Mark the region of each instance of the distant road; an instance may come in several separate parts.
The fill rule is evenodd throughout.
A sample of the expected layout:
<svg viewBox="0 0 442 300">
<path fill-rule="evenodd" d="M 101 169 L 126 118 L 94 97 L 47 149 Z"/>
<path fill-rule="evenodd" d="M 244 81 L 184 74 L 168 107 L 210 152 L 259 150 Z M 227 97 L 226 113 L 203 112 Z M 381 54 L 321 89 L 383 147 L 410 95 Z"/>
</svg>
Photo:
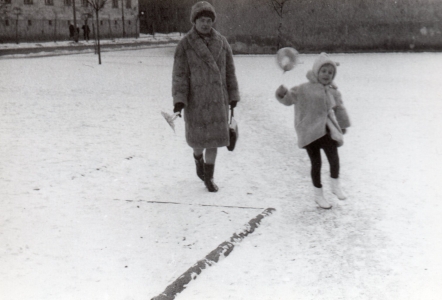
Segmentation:
<svg viewBox="0 0 442 300">
<path fill-rule="evenodd" d="M 46 56 L 56 55 L 73 54 L 82 52 L 86 52 L 85 53 L 94 51 L 95 46 L 93 43 L 88 45 L 83 44 L 63 46 L 47 46 L 23 48 L 18 48 L 0 49 L 0 56 L 12 55 L 21 54 L 32 54 L 41 53 L 37 56 Z M 137 49 L 150 46 L 170 44 L 176 44 L 176 41 L 142 41 L 138 42 L 132 42 L 128 43 L 120 42 L 110 44 L 108 43 L 100 44 L 101 51 L 108 51 L 114 49 L 123 49 L 128 50 L 133 49 Z"/>
</svg>

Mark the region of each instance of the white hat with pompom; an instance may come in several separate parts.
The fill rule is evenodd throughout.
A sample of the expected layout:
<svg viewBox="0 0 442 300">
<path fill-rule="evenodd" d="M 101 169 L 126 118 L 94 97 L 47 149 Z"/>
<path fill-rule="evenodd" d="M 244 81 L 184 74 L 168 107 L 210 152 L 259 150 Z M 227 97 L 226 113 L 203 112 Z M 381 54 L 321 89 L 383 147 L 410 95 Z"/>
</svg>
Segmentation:
<svg viewBox="0 0 442 300">
<path fill-rule="evenodd" d="M 326 64 L 328 64 L 332 65 L 335 69 L 334 77 L 336 76 L 337 70 L 337 66 L 339 66 L 339 63 L 332 60 L 329 57 L 325 52 L 322 52 L 315 61 L 313 65 L 312 71 L 315 76 L 318 77 L 319 71 L 322 66 Z"/>
</svg>

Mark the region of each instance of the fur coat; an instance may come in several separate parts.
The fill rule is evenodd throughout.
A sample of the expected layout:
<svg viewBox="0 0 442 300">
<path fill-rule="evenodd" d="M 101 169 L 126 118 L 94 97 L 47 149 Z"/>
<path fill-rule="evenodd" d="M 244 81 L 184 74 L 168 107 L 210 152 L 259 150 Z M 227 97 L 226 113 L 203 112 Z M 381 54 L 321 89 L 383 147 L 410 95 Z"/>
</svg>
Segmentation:
<svg viewBox="0 0 442 300">
<path fill-rule="evenodd" d="M 173 70 L 172 91 L 174 105 L 180 102 L 184 104 L 184 115 L 186 138 L 188 145 L 193 148 L 215 148 L 229 145 L 229 103 L 233 101 L 239 101 L 238 83 L 236 77 L 232 51 L 226 39 L 213 28 L 209 37 L 203 39 L 193 27 L 178 44 L 175 53 Z"/>
<path fill-rule="evenodd" d="M 334 110 L 334 115 L 340 128 L 343 129 L 350 127 L 350 121 L 342 100 L 341 94 L 335 85 L 325 86 L 318 82 L 312 71 L 308 71 L 307 76 L 309 82 L 294 87 L 289 90 L 283 98 L 275 96 L 281 103 L 288 106 L 295 104 L 295 128 L 298 139 L 298 147 L 303 148 L 312 142 L 320 138 L 326 134 L 326 124 L 329 117 L 330 109 Z"/>
</svg>

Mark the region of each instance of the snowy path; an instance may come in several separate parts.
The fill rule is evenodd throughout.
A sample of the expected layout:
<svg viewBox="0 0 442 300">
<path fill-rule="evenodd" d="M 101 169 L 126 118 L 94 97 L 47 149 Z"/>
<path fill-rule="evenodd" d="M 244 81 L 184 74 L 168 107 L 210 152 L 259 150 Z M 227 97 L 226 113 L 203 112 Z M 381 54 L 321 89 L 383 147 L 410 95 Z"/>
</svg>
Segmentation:
<svg viewBox="0 0 442 300">
<path fill-rule="evenodd" d="M 209 195 L 195 174 L 190 148 L 185 144 L 182 119 L 177 121 L 175 135 L 158 112 L 171 110 L 170 83 L 174 47 L 104 53 L 102 66 L 98 66 L 96 56 L 89 54 L 45 58 L 1 60 L 0 109 L 0 194 L 1 198 L 0 233 L 0 295 L 6 300 L 99 299 L 148 299 L 159 294 L 170 283 L 267 207 L 277 209 L 224 260 L 204 272 L 176 299 L 439 299 L 442 295 L 442 262 L 441 189 L 442 167 L 441 120 L 442 106 L 439 68 L 440 54 L 377 54 L 333 55 L 340 63 L 337 80 L 353 124 L 340 151 L 343 184 L 350 197 L 346 202 L 335 201 L 328 189 L 326 160 L 323 166 L 323 180 L 327 195 L 335 206 L 330 212 L 318 209 L 310 199 L 309 161 L 305 152 L 296 148 L 293 125 L 293 110 L 277 103 L 272 94 L 280 83 L 290 86 L 305 81 L 305 75 L 315 56 L 303 55 L 297 69 L 282 76 L 271 56 L 235 56 L 242 97 L 236 113 L 240 128 L 240 140 L 236 151 L 219 150 L 215 179 L 221 192 Z M 178 202 L 182 204 L 166 204 L 153 202 Z M 251 207 L 243 209 L 226 206 Z"/>
<path fill-rule="evenodd" d="M 442 160 L 440 156 L 442 144 L 438 139 L 442 133 L 439 116 L 442 111 L 441 94 L 436 61 L 441 58 L 441 54 L 385 54 L 381 55 L 336 55 L 335 59 L 341 62 L 337 82 L 343 93 L 345 103 L 352 117 L 353 125 L 346 137 L 345 147 L 341 148 L 342 179 L 351 199 L 344 202 L 335 201 L 335 206 L 330 212 L 316 209 L 312 204 L 305 201 L 309 198 L 308 159 L 304 152 L 291 152 L 291 144 L 281 139 L 289 134 L 284 127 L 292 129 L 292 124 L 286 126 L 285 106 L 277 111 L 264 102 L 258 111 L 271 110 L 268 117 L 280 122 L 271 126 L 279 140 L 275 147 L 285 152 L 276 164 L 281 166 L 271 181 L 279 189 L 286 188 L 286 196 L 278 200 L 279 215 L 265 221 L 258 233 L 250 237 L 218 267 L 204 274 L 184 291 L 180 299 L 439 299 L 442 295 L 440 284 L 442 277 L 440 253 L 442 249 L 441 203 L 441 196 Z M 264 75 L 260 83 L 256 76 L 244 93 L 252 93 L 257 86 L 262 93 L 254 95 L 253 100 L 272 98 L 272 93 L 264 94 L 275 85 L 270 77 Z M 302 82 L 306 71 L 312 64 L 312 56 L 305 56 L 303 70 L 291 75 L 296 82 Z M 276 159 L 277 150 L 267 153 L 267 159 Z M 266 63 L 255 64 L 257 74 L 260 66 L 272 63 L 270 58 Z M 323 171 L 323 179 L 326 184 L 327 173 Z M 295 168 L 286 173 L 285 168 Z"/>
</svg>

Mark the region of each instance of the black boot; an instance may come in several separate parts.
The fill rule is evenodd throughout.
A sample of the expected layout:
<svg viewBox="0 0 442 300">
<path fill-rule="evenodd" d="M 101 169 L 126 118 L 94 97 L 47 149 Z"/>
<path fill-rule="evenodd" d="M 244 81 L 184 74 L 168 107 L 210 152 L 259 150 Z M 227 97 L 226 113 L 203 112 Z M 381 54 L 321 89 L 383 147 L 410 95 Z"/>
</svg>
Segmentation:
<svg viewBox="0 0 442 300">
<path fill-rule="evenodd" d="M 218 189 L 217 185 L 213 182 L 214 166 L 213 164 L 204 164 L 204 181 L 205 185 L 209 191 L 210 192 L 217 192 L 218 190 Z"/>
<path fill-rule="evenodd" d="M 197 175 L 200 179 L 204 181 L 204 161 L 202 153 L 200 157 L 196 157 L 194 154 L 194 158 L 196 166 L 196 171 Z"/>
</svg>

